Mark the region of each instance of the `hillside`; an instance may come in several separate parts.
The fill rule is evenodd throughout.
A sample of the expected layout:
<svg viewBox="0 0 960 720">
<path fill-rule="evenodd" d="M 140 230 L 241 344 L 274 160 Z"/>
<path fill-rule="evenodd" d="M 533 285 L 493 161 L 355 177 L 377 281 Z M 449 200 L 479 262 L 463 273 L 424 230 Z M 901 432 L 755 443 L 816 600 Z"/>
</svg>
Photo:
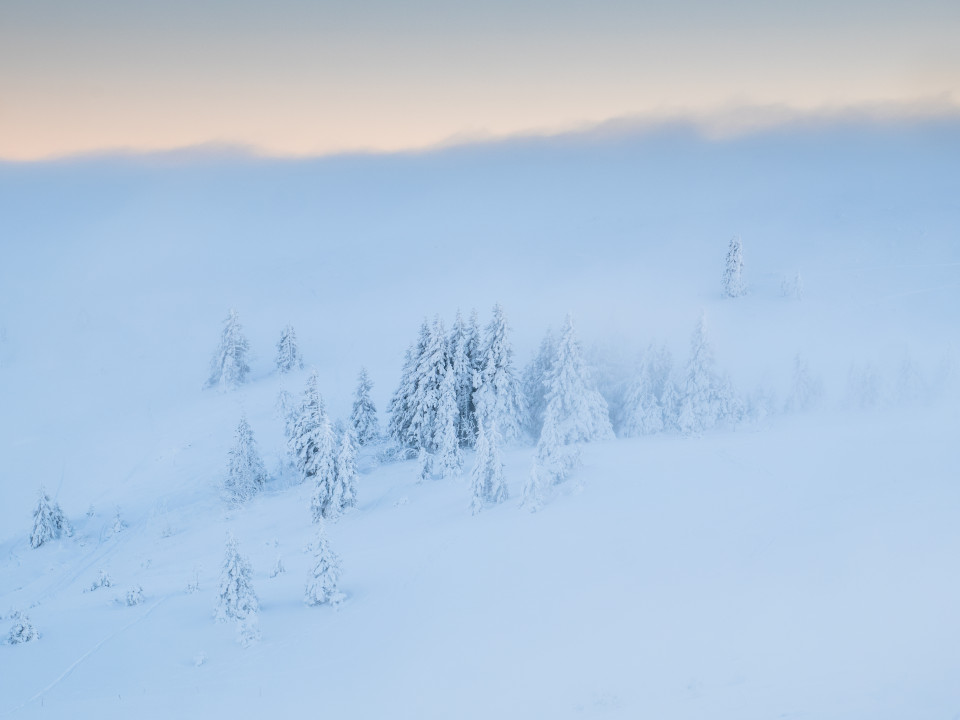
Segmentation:
<svg viewBox="0 0 960 720">
<path fill-rule="evenodd" d="M 244 717 L 312 712 L 338 717 L 941 718 L 960 714 L 957 525 L 960 467 L 957 355 L 960 350 L 960 224 L 955 183 L 960 127 L 953 123 L 851 124 L 789 127 L 727 140 L 705 140 L 685 127 L 622 135 L 587 134 L 468 146 L 424 153 L 285 161 L 231 154 L 87 158 L 40 164 L 0 164 L 0 630 L 6 633 L 14 610 L 26 610 L 41 636 L 37 642 L 0 646 L 0 714 L 15 717 Z M 359 366 L 369 368 L 382 427 L 408 346 L 423 318 L 477 309 L 484 324 L 495 301 L 507 309 L 518 372 L 532 356 L 545 330 L 571 312 L 605 389 L 629 377 L 639 350 L 664 343 L 682 366 L 694 325 L 704 312 L 718 363 L 755 411 L 738 424 L 689 437 L 673 432 L 587 444 L 581 466 L 534 515 L 516 507 L 533 459 L 532 442 L 514 442 L 503 453 L 511 499 L 471 517 L 467 480 L 417 482 L 416 461 L 380 462 L 375 448 L 362 452 L 358 507 L 328 528 L 332 545 L 342 557 L 344 603 L 337 608 L 302 603 L 311 555 L 310 492 L 288 465 L 276 400 L 281 387 L 298 394 L 315 368 L 332 418 L 347 418 Z M 263 638 L 245 649 L 233 629 L 212 619 L 227 531 L 251 559 Z M 219 487 L 240 413 L 247 414 L 271 476 L 265 492 L 239 509 L 224 502 Z M 227 309 L 237 308 L 254 354 L 251 380 L 232 393 L 201 389 Z M 74 536 L 30 549 L 31 513 L 41 484 L 60 503 Z M 824 387 L 819 405 L 804 413 L 784 412 L 798 352 Z M 734 233 L 743 236 L 748 294 L 732 301 L 719 294 L 724 252 Z M 285 324 L 295 325 L 308 368 L 281 379 L 273 369 L 274 347 Z M 801 272 L 803 299 L 781 294 L 781 282 Z M 115 585 L 88 591 L 102 569 Z M 143 604 L 117 602 L 140 585 Z M 279 556 L 287 572 L 270 578 Z"/>
</svg>

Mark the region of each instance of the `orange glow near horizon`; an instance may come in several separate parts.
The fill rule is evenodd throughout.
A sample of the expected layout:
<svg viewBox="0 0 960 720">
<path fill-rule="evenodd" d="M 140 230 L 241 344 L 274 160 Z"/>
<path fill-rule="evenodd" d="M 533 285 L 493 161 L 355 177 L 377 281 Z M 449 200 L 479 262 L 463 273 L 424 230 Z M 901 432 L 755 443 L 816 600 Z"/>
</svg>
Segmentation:
<svg viewBox="0 0 960 720">
<path fill-rule="evenodd" d="M 523 9 L 495 0 L 481 6 L 451 8 L 434 0 L 407 12 L 384 0 L 372 0 L 370 18 L 354 5 L 281 0 L 275 13 L 248 1 L 194 3 L 172 0 L 161 11 L 144 0 L 105 0 L 96 6 L 103 18 L 90 17 L 64 0 L 6 0 L 0 11 L 0 159 L 20 161 L 115 150 L 158 151 L 213 143 L 244 146 L 269 155 L 318 155 L 355 150 L 388 151 L 425 148 L 461 139 L 568 130 L 626 116 L 642 120 L 685 119 L 709 126 L 751 126 L 762 113 L 760 123 L 801 114 L 880 106 L 904 114 L 956 113 L 960 107 L 960 8 L 939 0 L 922 0 L 924 13 L 851 0 L 846 7 L 813 2 L 808 10 L 773 9 L 762 3 L 741 2 L 727 15 L 704 0 L 692 0 L 690 17 L 659 0 L 629 7 L 614 0 L 588 6 L 568 0 Z"/>
</svg>

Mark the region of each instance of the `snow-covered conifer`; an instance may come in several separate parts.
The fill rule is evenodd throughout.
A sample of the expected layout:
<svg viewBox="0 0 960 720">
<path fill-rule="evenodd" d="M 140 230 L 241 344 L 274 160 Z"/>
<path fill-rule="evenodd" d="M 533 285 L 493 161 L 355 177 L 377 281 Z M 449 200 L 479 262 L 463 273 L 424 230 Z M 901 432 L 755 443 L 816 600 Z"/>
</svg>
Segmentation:
<svg viewBox="0 0 960 720">
<path fill-rule="evenodd" d="M 539 437 L 543 422 L 547 394 L 546 379 L 557 353 L 557 339 L 552 330 L 548 329 L 540 344 L 537 353 L 525 369 L 523 375 L 523 389 L 527 408 L 526 419 L 526 429 L 533 438 Z"/>
<path fill-rule="evenodd" d="M 240 555 L 238 542 L 232 535 L 228 535 L 225 558 L 220 575 L 216 613 L 217 619 L 221 621 L 232 620 L 242 621 L 259 613 L 259 602 L 252 585 L 252 570 L 248 559 Z"/>
<path fill-rule="evenodd" d="M 332 503 L 336 479 L 336 449 L 334 432 L 319 391 L 317 373 L 313 372 L 308 380 L 300 413 L 293 425 L 288 442 L 288 447 L 302 481 L 313 480 L 315 487 L 311 502 L 311 510 L 315 521 L 320 517 L 327 517 L 340 510 L 338 505 L 335 509 Z"/>
<path fill-rule="evenodd" d="M 612 438 L 613 434 L 606 402 L 600 393 L 595 388 L 583 358 L 582 351 L 574 329 L 572 317 L 568 315 L 563 333 L 558 343 L 556 357 L 545 378 L 547 390 L 545 416 L 550 413 L 554 427 L 563 445 Z"/>
<path fill-rule="evenodd" d="M 27 615 L 21 611 L 17 611 L 13 613 L 13 623 L 8 635 L 8 640 L 9 644 L 14 645 L 33 641 L 39 639 L 40 635 L 30 621 Z"/>
<path fill-rule="evenodd" d="M 333 518 L 339 515 L 343 507 L 344 496 L 343 489 L 338 482 L 336 456 L 336 440 L 334 432 L 328 418 L 324 415 L 322 423 L 318 429 L 317 438 L 317 450 L 314 460 L 314 471 L 311 475 L 315 484 L 311 502 L 312 521 L 317 522 L 322 518 Z"/>
<path fill-rule="evenodd" d="M 531 512 L 536 512 L 543 507 L 545 499 L 544 495 L 548 479 L 544 477 L 544 471 L 535 461 L 523 487 L 521 507 L 528 509 Z"/>
<path fill-rule="evenodd" d="M 142 604 L 144 600 L 144 593 L 141 585 L 138 585 L 128 590 L 125 596 L 125 604 L 128 606 L 134 606 Z"/>
<path fill-rule="evenodd" d="M 337 586 L 341 573 L 341 565 L 339 556 L 334 553 L 330 547 L 323 521 L 317 527 L 314 545 L 314 562 L 310 578 L 306 587 L 305 602 L 312 606 L 328 603 L 335 605 L 342 601 L 343 595 L 337 591 Z"/>
<path fill-rule="evenodd" d="M 623 412 L 624 416 L 620 426 L 623 436 L 630 437 L 661 432 L 664 428 L 663 410 L 650 383 L 645 359 L 641 364 L 636 378 L 627 391 L 624 401 Z"/>
<path fill-rule="evenodd" d="M 431 478 L 433 474 L 433 456 L 426 448 L 422 447 L 418 450 L 417 458 L 418 466 L 418 478 L 417 482 L 421 483 Z"/>
<path fill-rule="evenodd" d="M 628 387 L 622 405 L 620 425 L 622 434 L 627 437 L 659 433 L 671 424 L 672 402 L 670 395 L 674 387 L 670 377 L 672 365 L 672 359 L 666 347 L 658 351 L 651 346 L 642 356 L 634 379 Z"/>
<path fill-rule="evenodd" d="M 457 434 L 461 447 L 472 447 L 477 434 L 474 401 L 474 374 L 477 370 L 479 338 L 476 310 L 471 314 L 471 323 L 467 326 L 458 310 L 449 341 L 449 352 L 453 370 L 458 414 L 457 421 Z"/>
<path fill-rule="evenodd" d="M 498 304 L 493 307 L 493 316 L 486 330 L 481 356 L 480 371 L 475 374 L 475 401 L 478 425 L 481 421 L 488 427 L 497 426 L 505 439 L 511 439 L 519 437 L 524 420 L 525 408 L 522 388 L 513 368 L 513 351 L 507 337 L 508 327 L 502 306 Z"/>
<path fill-rule="evenodd" d="M 33 514 L 34 524 L 30 537 L 31 547 L 36 548 L 51 540 L 59 538 L 63 535 L 70 535 L 69 526 L 58 504 L 50 498 L 41 486 L 36 509 Z"/>
<path fill-rule="evenodd" d="M 818 402 L 822 393 L 822 383 L 811 374 L 807 360 L 799 353 L 794 358 L 794 369 L 791 390 L 786 403 L 786 411 L 791 412 L 800 412 L 812 409 Z"/>
<path fill-rule="evenodd" d="M 442 321 L 437 316 L 431 326 L 428 338 L 428 343 L 417 369 L 417 380 L 414 401 L 415 410 L 412 427 L 416 440 L 416 446 L 425 448 L 431 453 L 435 453 L 439 446 L 440 427 L 437 418 L 440 406 L 441 384 L 449 362 L 445 332 Z"/>
<path fill-rule="evenodd" d="M 459 415 L 455 381 L 455 375 L 452 363 L 447 366 L 441 382 L 439 404 L 436 420 L 437 426 L 437 452 L 440 468 L 440 473 L 444 479 L 459 476 L 462 471 L 463 459 L 457 432 Z"/>
<path fill-rule="evenodd" d="M 745 294 L 745 286 L 743 278 L 743 251 L 741 238 L 738 234 L 732 238 L 729 245 L 722 282 L 723 294 L 727 297 L 735 298 Z"/>
<path fill-rule="evenodd" d="M 116 534 L 123 532 L 128 526 L 126 522 L 122 519 L 119 506 L 117 506 L 115 510 L 115 516 L 112 531 Z"/>
<path fill-rule="evenodd" d="M 242 415 L 237 429 L 235 445 L 229 452 L 228 470 L 224 483 L 224 489 L 230 498 L 236 502 L 242 502 L 251 498 L 262 489 L 266 481 L 267 476 L 262 459 L 258 452 L 252 431 L 246 417 Z"/>
<path fill-rule="evenodd" d="M 792 278 L 784 276 L 781 281 L 781 293 L 784 297 L 793 298 L 797 300 L 802 300 L 804 293 L 804 284 L 799 269 Z"/>
<path fill-rule="evenodd" d="M 370 396 L 372 384 L 365 368 L 361 368 L 355 393 L 352 410 L 351 419 L 357 443 L 361 446 L 378 441 L 380 434 L 376 408 Z"/>
<path fill-rule="evenodd" d="M 564 481 L 570 471 L 577 467 L 580 461 L 580 455 L 578 447 L 567 440 L 569 436 L 563 429 L 562 424 L 559 420 L 559 403 L 548 403 L 543 426 L 535 451 L 535 466 L 540 470 L 540 478 L 547 481 L 546 486 Z"/>
<path fill-rule="evenodd" d="M 89 588 L 91 592 L 103 587 L 111 587 L 113 583 L 112 579 L 102 568 L 99 572 L 97 580 L 93 582 Z"/>
<path fill-rule="evenodd" d="M 471 474 L 471 484 L 481 495 L 482 500 L 495 503 L 503 502 L 509 497 L 503 474 L 503 465 L 500 454 L 501 437 L 496 426 L 492 425 L 489 429 L 481 422 L 477 437 L 475 461 Z"/>
<path fill-rule="evenodd" d="M 303 360 L 298 347 L 295 331 L 292 325 L 288 325 L 283 328 L 277 347 L 276 365 L 278 370 L 281 374 L 290 372 L 294 370 L 303 369 L 304 365 Z"/>
<path fill-rule="evenodd" d="M 709 429 L 720 423 L 739 421 L 742 415 L 742 407 L 727 379 L 718 373 L 715 367 L 712 349 L 707 338 L 705 317 L 701 316 L 691 340 L 691 353 L 687 365 L 681 396 L 678 415 L 678 426 L 684 433 L 693 434 Z"/>
<path fill-rule="evenodd" d="M 352 428 L 346 428 L 340 435 L 339 447 L 336 457 L 336 481 L 339 489 L 337 493 L 343 508 L 355 507 L 357 502 L 357 489 L 359 478 L 357 466 L 357 453 L 355 436 Z"/>
<path fill-rule="evenodd" d="M 297 417 L 297 411 L 296 402 L 292 394 L 281 385 L 276 401 L 276 414 L 283 423 L 285 437 L 289 440 L 293 426 Z"/>
<path fill-rule="evenodd" d="M 210 376 L 205 386 L 226 389 L 234 388 L 245 381 L 250 371 L 247 359 L 249 344 L 240 326 L 238 313 L 231 308 L 225 321 L 218 348 L 211 362 Z"/>
<path fill-rule="evenodd" d="M 316 474 L 318 467 L 322 462 L 322 458 L 318 458 L 321 447 L 321 439 L 324 425 L 329 423 L 322 397 L 319 392 L 317 372 L 313 372 L 308 379 L 299 411 L 292 424 L 288 442 L 288 449 L 302 480 L 310 479 Z"/>
<path fill-rule="evenodd" d="M 425 318 L 420 329 L 418 340 L 407 349 L 406 353 L 400 383 L 391 399 L 390 408 L 389 432 L 394 441 L 401 447 L 416 448 L 419 439 L 414 427 L 414 417 L 418 410 L 416 402 L 418 379 L 418 370 L 426 353 L 430 340 L 430 326 Z"/>
</svg>

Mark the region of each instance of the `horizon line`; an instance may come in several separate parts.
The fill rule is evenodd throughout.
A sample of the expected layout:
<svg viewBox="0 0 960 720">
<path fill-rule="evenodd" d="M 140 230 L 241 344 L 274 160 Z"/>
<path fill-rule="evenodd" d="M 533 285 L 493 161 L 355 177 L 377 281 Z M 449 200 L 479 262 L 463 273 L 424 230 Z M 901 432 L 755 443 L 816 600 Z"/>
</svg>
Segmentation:
<svg viewBox="0 0 960 720">
<path fill-rule="evenodd" d="M 428 154 L 473 147 L 502 145 L 514 142 L 563 139 L 611 139 L 649 135 L 672 129 L 689 131 L 705 141 L 719 142 L 791 128 L 810 129 L 856 125 L 891 126 L 960 120 L 960 103 L 951 97 L 942 96 L 926 100 L 905 102 L 885 101 L 845 105 L 825 105 L 814 108 L 800 108 L 782 104 L 729 105 L 707 111 L 672 111 L 618 116 L 599 121 L 572 122 L 552 127 L 531 128 L 508 133 L 472 132 L 456 133 L 435 142 L 396 148 L 365 146 L 346 147 L 325 151 L 300 153 L 274 150 L 254 143 L 214 139 L 189 144 L 165 147 L 142 147 L 106 146 L 102 148 L 44 155 L 26 158 L 0 156 L 0 165 L 33 165 L 80 162 L 98 159 L 195 160 L 212 158 L 283 161 L 305 161 L 349 157 L 390 157 Z"/>
</svg>

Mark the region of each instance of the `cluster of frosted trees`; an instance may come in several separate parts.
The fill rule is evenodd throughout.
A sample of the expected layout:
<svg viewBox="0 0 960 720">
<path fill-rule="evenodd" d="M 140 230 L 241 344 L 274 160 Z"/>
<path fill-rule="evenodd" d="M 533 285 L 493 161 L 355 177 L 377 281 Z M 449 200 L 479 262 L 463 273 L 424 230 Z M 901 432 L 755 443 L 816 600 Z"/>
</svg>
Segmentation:
<svg viewBox="0 0 960 720">
<path fill-rule="evenodd" d="M 718 370 L 708 337 L 705 319 L 702 315 L 691 338 L 689 355 L 684 367 L 675 369 L 671 354 L 666 348 L 657 349 L 651 346 L 642 356 L 634 377 L 626 389 L 617 414 L 620 434 L 626 436 L 646 435 L 673 430 L 688 434 L 696 434 L 720 425 L 736 424 L 744 417 L 743 403 L 727 377 Z"/>
<path fill-rule="evenodd" d="M 418 339 L 407 351 L 401 381 L 391 401 L 390 435 L 396 444 L 412 451 L 418 456 L 421 480 L 435 474 L 445 477 L 461 475 L 464 449 L 473 448 L 475 457 L 470 479 L 472 512 L 478 513 L 486 503 L 502 503 L 508 496 L 500 453 L 501 444 L 528 434 L 537 440 L 535 463 L 524 491 L 524 503 L 533 510 L 540 506 L 549 487 L 563 480 L 577 462 L 578 444 L 613 437 L 606 401 L 595 387 L 570 317 L 559 340 L 549 335 L 522 377 L 515 371 L 506 318 L 501 305 L 496 305 L 485 331 L 481 334 L 475 312 L 467 324 L 459 313 L 449 334 L 439 318 L 422 324 Z"/>
<path fill-rule="evenodd" d="M 358 473 L 356 464 L 357 456 L 357 441 L 355 429 L 351 426 L 337 430 L 326 412 L 325 404 L 319 390 L 317 373 L 313 372 L 309 377 L 300 407 L 287 425 L 288 449 L 301 482 L 313 482 L 314 490 L 311 501 L 311 511 L 314 522 L 338 517 L 346 509 L 356 505 Z"/>
<path fill-rule="evenodd" d="M 249 359 L 250 345 L 244 333 L 236 310 L 231 309 L 224 322 L 219 343 L 211 361 L 210 373 L 204 387 L 226 390 L 233 389 L 246 382 L 250 373 Z M 304 367 L 303 359 L 298 346 L 294 329 L 290 324 L 282 329 L 280 338 L 277 344 L 275 363 L 277 369 L 282 375 Z"/>
<path fill-rule="evenodd" d="M 496 480 L 488 477 L 497 473 L 499 442 L 520 437 L 525 410 L 521 385 L 513 366 L 513 351 L 508 338 L 508 326 L 502 306 L 496 305 L 489 323 L 481 335 L 476 311 L 466 323 L 459 311 L 449 334 L 439 317 L 422 323 L 418 339 L 407 350 L 399 386 L 391 398 L 389 432 L 395 444 L 415 453 L 418 457 L 421 481 L 437 473 L 445 478 L 460 475 L 463 468 L 463 449 L 476 447 L 484 469 L 479 470 L 487 479 L 480 484 L 485 488 L 496 486 Z M 485 500 L 498 501 L 506 497 L 496 490 L 482 493 Z"/>
<path fill-rule="evenodd" d="M 578 447 L 581 443 L 613 438 L 607 403 L 596 388 L 574 328 L 572 317 L 568 314 L 559 340 L 548 332 L 534 358 L 524 373 L 524 386 L 530 410 L 527 419 L 528 429 L 537 440 L 533 466 L 523 489 L 523 505 L 533 511 L 540 509 L 550 486 L 563 481 L 579 461 Z"/>
<path fill-rule="evenodd" d="M 215 608 L 215 617 L 221 622 L 235 621 L 241 645 L 247 646 L 260 638 L 259 615 L 259 601 L 252 582 L 253 572 L 249 558 L 241 555 L 238 541 L 232 535 L 228 535 L 224 560 L 221 570 Z M 343 601 L 344 595 L 338 591 L 338 584 L 341 573 L 340 557 L 331 549 L 322 520 L 317 526 L 313 545 L 313 560 L 305 591 L 304 601 L 307 605 L 314 606 L 325 604 L 336 605 Z M 282 563 L 278 562 L 273 578 L 283 571 Z"/>
</svg>

